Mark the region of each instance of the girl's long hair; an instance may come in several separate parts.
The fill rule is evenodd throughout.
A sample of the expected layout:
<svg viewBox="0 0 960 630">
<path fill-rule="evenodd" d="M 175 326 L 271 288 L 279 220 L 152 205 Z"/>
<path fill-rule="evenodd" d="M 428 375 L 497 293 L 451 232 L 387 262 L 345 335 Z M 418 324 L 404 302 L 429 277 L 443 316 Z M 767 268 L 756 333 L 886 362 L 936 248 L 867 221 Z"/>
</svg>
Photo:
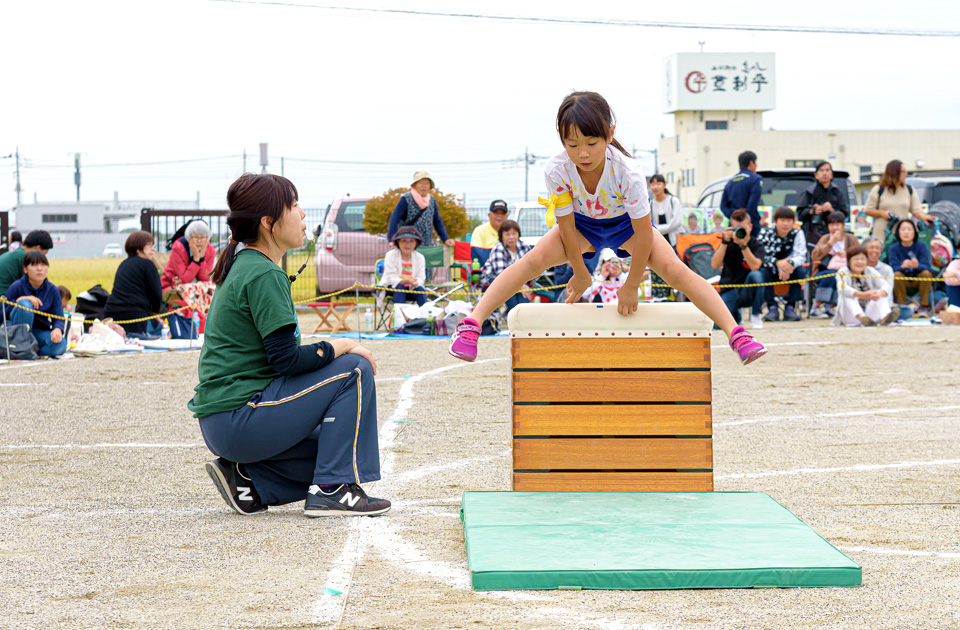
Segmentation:
<svg viewBox="0 0 960 630">
<path fill-rule="evenodd" d="M 231 241 L 221 253 L 213 270 L 212 280 L 217 285 L 221 285 L 226 278 L 235 258 L 238 243 L 251 244 L 260 237 L 260 218 L 269 217 L 273 227 L 279 221 L 286 209 L 292 206 L 298 199 L 298 192 L 291 181 L 281 176 L 270 174 L 258 174 L 247 173 L 240 176 L 228 189 L 227 202 L 230 211 L 226 220 L 231 232 Z"/>
<path fill-rule="evenodd" d="M 665 178 L 663 174 L 657 173 L 649 177 L 648 183 L 655 181 L 666 184 Z M 668 196 L 672 195 L 665 185 L 664 190 L 664 194 Z"/>
<path fill-rule="evenodd" d="M 615 121 L 610 106 L 599 93 L 582 91 L 569 94 L 563 101 L 558 111 L 556 125 L 562 141 L 572 135 L 574 127 L 578 129 L 582 135 L 607 139 L 610 129 Z M 615 138 L 609 143 L 628 157 L 632 157 Z"/>
</svg>

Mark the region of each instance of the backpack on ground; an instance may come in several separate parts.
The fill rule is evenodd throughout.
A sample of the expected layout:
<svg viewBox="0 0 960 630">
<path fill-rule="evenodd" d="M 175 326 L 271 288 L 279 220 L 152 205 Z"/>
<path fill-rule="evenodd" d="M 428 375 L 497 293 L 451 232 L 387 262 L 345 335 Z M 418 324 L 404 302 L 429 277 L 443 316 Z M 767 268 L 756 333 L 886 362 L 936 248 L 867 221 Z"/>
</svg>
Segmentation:
<svg viewBox="0 0 960 630">
<path fill-rule="evenodd" d="M 21 360 L 37 360 L 39 347 L 36 338 L 32 335 L 28 324 L 8 324 L 0 327 L 0 359 Z"/>
<path fill-rule="evenodd" d="M 711 260 L 716 251 L 712 244 L 708 242 L 699 242 L 691 245 L 685 249 L 681 258 L 684 263 L 702 278 L 707 279 L 713 278 L 718 275 L 718 271 L 712 267 Z"/>
<path fill-rule="evenodd" d="M 103 319 L 103 311 L 110 294 L 98 284 L 83 292 L 78 295 L 76 301 L 77 301 L 76 312 L 86 315 L 85 320 L 89 322 L 95 319 Z M 89 324 L 85 322 L 85 327 L 89 330 Z"/>
</svg>

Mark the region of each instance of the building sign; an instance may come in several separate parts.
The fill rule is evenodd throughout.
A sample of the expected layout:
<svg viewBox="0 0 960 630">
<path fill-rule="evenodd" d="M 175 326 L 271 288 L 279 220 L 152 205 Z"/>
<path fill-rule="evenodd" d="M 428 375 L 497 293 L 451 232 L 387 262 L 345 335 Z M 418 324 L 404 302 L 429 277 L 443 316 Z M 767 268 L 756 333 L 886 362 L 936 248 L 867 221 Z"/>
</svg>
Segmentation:
<svg viewBox="0 0 960 630">
<path fill-rule="evenodd" d="M 678 53 L 664 59 L 664 84 L 663 97 L 665 113 L 698 110 L 770 110 L 775 108 L 775 53 Z"/>
</svg>

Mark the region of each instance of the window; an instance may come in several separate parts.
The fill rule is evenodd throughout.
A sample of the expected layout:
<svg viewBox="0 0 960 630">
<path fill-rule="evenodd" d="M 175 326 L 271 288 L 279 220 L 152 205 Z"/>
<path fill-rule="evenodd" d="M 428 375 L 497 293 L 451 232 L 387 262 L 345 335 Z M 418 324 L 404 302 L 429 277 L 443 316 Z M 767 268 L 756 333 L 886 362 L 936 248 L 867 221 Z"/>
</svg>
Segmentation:
<svg viewBox="0 0 960 630">
<path fill-rule="evenodd" d="M 785 168 L 798 168 L 805 167 L 814 168 L 818 160 L 785 160 Z"/>
<path fill-rule="evenodd" d="M 679 135 L 675 136 L 675 152 L 678 152 L 678 154 L 680 150 L 679 143 Z"/>
<path fill-rule="evenodd" d="M 78 223 L 78 214 L 42 214 L 42 223 Z"/>
<path fill-rule="evenodd" d="M 706 130 L 728 130 L 728 121 L 706 121 L 705 126 Z"/>
<path fill-rule="evenodd" d="M 695 186 L 695 169 L 684 169 L 681 174 L 682 175 L 681 186 Z"/>
<path fill-rule="evenodd" d="M 953 169 L 960 169 L 960 158 L 954 158 L 953 161 Z"/>
<path fill-rule="evenodd" d="M 340 209 L 336 221 L 338 228 L 345 231 L 358 232 L 364 231 L 363 224 L 363 219 L 367 202 L 346 202 Z"/>
<path fill-rule="evenodd" d="M 860 177 L 860 181 L 869 181 L 872 177 L 872 166 L 860 166 L 859 169 Z"/>
</svg>

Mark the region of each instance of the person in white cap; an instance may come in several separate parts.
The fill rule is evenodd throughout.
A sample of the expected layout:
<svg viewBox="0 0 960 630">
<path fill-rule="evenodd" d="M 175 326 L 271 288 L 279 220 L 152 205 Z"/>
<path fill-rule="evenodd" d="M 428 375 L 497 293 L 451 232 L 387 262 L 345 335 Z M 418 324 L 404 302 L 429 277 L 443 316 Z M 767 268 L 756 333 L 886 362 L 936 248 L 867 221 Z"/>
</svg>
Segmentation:
<svg viewBox="0 0 960 630">
<path fill-rule="evenodd" d="M 416 228 L 422 237 L 422 246 L 428 247 L 434 245 L 433 236 L 435 230 L 446 246 L 453 247 L 454 242 L 448 235 L 437 206 L 436 200 L 430 192 L 434 187 L 434 183 L 428 172 L 424 170 L 414 172 L 411 190 L 402 195 L 391 216 L 388 228 L 387 239 L 392 243 L 398 229 L 403 226 L 411 226 Z"/>
</svg>

